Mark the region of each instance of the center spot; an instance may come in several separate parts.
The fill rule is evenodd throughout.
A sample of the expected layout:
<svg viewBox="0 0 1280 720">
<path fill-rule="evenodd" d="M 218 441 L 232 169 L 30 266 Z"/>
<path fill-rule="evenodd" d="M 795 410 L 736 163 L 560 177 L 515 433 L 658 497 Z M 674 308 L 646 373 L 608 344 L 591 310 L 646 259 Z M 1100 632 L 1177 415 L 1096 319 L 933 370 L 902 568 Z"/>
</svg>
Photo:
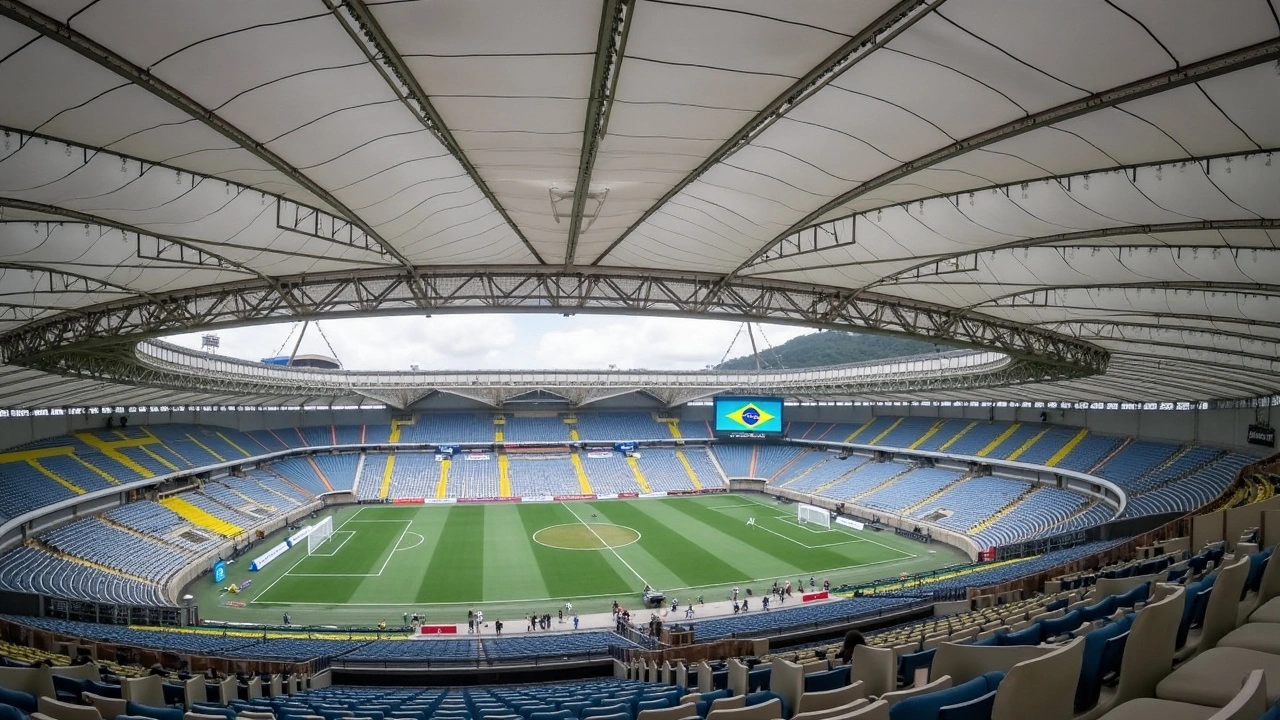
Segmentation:
<svg viewBox="0 0 1280 720">
<path fill-rule="evenodd" d="M 593 523 L 588 525 L 578 524 L 556 525 L 539 530 L 533 534 L 533 540 L 544 546 L 560 549 L 589 550 L 598 550 L 622 547 L 636 542 L 641 536 L 638 532 L 628 527 L 604 523 Z"/>
</svg>

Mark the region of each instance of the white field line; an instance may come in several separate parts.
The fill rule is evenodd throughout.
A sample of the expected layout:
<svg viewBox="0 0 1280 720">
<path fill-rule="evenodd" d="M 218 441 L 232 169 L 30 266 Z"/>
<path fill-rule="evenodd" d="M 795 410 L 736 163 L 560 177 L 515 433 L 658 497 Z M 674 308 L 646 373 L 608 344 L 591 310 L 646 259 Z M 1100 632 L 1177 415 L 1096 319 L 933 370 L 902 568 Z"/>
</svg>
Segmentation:
<svg viewBox="0 0 1280 720">
<path fill-rule="evenodd" d="M 881 547 L 894 552 L 906 558 L 914 558 L 919 556 L 881 543 L 869 537 L 870 532 L 865 531 L 861 534 L 856 534 L 851 530 L 839 525 L 833 525 L 829 531 L 844 534 Z M 778 508 L 765 503 L 760 502 L 751 498 L 744 496 L 744 498 L 762 507 L 770 509 L 776 512 Z M 777 515 L 777 517 L 789 520 L 790 515 Z M 867 563 L 870 565 L 879 563 Z"/>
<path fill-rule="evenodd" d="M 621 557 L 617 550 L 604 541 L 602 537 L 571 508 L 568 503 L 561 503 L 562 506 L 569 510 L 569 512 L 593 534 L 602 545 L 610 550 L 627 568 L 630 571 L 646 586 L 651 586 L 626 560 Z"/>
<path fill-rule="evenodd" d="M 313 556 L 331 557 L 337 554 L 348 541 L 355 535 L 355 531 L 334 531 L 331 536 L 320 546 L 323 547 L 327 544 L 331 546 L 335 537 L 341 533 L 343 536 L 342 540 L 332 552 L 323 553 L 318 550 L 310 554 Z"/>
<path fill-rule="evenodd" d="M 285 577 L 289 575 L 294 568 L 309 556 L 304 554 L 284 573 L 271 583 L 263 590 L 256 595 L 254 600 L 250 600 L 249 604 L 260 603 L 257 599 L 267 594 L 271 589 L 276 584 Z M 366 508 L 362 505 L 357 511 L 336 528 L 334 532 L 336 532 L 353 520 Z"/>
</svg>

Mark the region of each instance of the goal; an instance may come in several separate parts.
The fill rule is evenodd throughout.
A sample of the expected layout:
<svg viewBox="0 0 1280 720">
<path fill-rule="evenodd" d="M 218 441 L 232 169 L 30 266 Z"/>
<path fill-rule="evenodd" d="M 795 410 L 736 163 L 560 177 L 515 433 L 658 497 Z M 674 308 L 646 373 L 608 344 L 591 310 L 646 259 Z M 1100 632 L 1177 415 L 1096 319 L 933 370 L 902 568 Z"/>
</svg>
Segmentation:
<svg viewBox="0 0 1280 720">
<path fill-rule="evenodd" d="M 797 504 L 797 519 L 800 524 L 809 523 L 817 525 L 830 529 L 830 514 L 826 509 L 802 503 Z"/>
<path fill-rule="evenodd" d="M 312 554 L 328 539 L 332 536 L 333 532 L 332 516 L 324 518 L 321 522 L 314 526 L 310 534 L 307 535 L 308 551 L 308 555 Z"/>
</svg>

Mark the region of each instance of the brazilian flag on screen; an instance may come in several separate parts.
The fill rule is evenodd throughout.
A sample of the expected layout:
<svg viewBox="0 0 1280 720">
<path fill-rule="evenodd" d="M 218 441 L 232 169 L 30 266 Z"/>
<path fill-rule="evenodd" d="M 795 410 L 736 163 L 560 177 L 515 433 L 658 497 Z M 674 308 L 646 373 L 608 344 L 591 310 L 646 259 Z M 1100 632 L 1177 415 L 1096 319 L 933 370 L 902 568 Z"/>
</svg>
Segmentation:
<svg viewBox="0 0 1280 720">
<path fill-rule="evenodd" d="M 715 400 L 715 431 L 723 432 L 781 433 L 783 429 L 783 401 L 779 398 L 747 398 L 719 397 Z"/>
</svg>

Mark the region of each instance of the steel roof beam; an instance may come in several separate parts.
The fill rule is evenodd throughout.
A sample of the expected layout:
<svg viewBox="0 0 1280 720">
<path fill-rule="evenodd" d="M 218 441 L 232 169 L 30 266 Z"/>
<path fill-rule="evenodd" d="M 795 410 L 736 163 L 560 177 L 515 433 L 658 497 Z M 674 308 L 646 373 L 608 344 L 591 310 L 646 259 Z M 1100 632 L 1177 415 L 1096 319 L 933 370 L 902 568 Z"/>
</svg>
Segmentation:
<svg viewBox="0 0 1280 720">
<path fill-rule="evenodd" d="M 1274 60 L 1280 59 L 1280 37 L 1233 51 L 1054 107 L 979 133 L 900 165 L 839 195 L 803 217 L 762 247 L 729 275 L 736 275 L 787 237 L 813 224 L 820 218 L 859 197 L 915 173 L 992 144 L 1077 117 Z"/>
<path fill-rule="evenodd" d="M 607 0 L 603 4 L 594 66 L 584 130 L 564 264 L 566 268 L 574 267 L 578 241 L 581 231 L 595 160 L 601 143 L 607 131 L 607 125 L 618 81 L 628 33 L 634 8 L 629 0 Z"/>
<path fill-rule="evenodd" d="M 413 264 L 344 203 L 301 171 L 232 124 L 169 84 L 115 52 L 70 27 L 16 0 L 0 0 L 0 17 L 5 17 L 33 30 L 149 92 L 260 159 L 339 212 L 347 220 L 359 228 L 406 269 L 412 272 Z"/>
<path fill-rule="evenodd" d="M 713 167 L 756 138 L 770 126 L 831 82 L 932 12 L 947 0 L 902 0 L 853 37 L 773 100 L 650 207 L 597 257 L 592 261 L 591 265 L 598 265 L 635 230 L 677 195 Z"/>
<path fill-rule="evenodd" d="M 545 264 L 544 260 L 511 217 L 466 155 L 421 85 L 363 0 L 324 0 L 326 5 L 403 104 L 414 116 L 459 163 L 476 186 L 517 236 L 538 263 Z"/>
<path fill-rule="evenodd" d="M 853 300 L 846 291 L 809 285 L 741 279 L 719 292 L 719 277 L 715 274 L 610 270 L 587 273 L 545 268 L 483 266 L 476 268 L 423 267 L 413 277 L 380 269 L 284 277 L 265 282 L 249 281 L 190 289 L 157 296 L 158 302 L 128 301 L 40 320 L 0 336 L 0 356 L 9 359 L 28 357 L 71 345 L 89 347 L 210 327 L 252 324 L 294 318 L 344 317 L 427 312 L 477 312 L 482 311 L 631 313 L 779 322 L 807 326 L 914 334 L 1090 373 L 1105 369 L 1107 353 L 1087 343 L 1013 322 L 890 296 L 867 295 Z"/>
</svg>

